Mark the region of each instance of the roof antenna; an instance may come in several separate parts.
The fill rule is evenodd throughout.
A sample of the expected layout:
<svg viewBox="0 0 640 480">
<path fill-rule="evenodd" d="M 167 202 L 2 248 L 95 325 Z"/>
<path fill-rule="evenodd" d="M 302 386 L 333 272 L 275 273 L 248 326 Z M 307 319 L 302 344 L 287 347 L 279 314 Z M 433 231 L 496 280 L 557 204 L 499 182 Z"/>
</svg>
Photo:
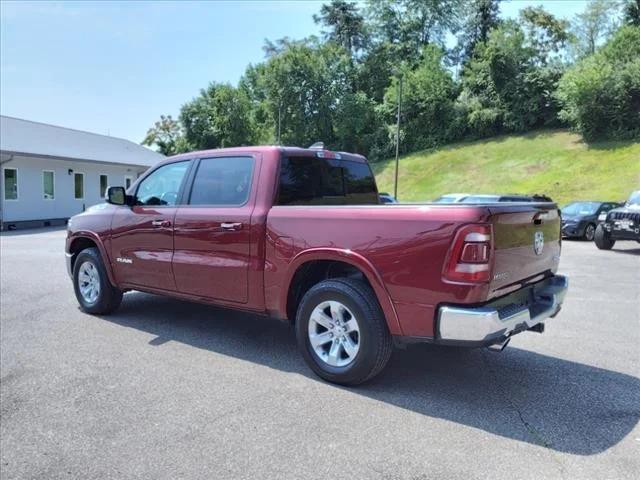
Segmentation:
<svg viewBox="0 0 640 480">
<path fill-rule="evenodd" d="M 307 148 L 312 149 L 324 150 L 324 143 L 322 142 L 316 142 L 309 147 Z"/>
</svg>

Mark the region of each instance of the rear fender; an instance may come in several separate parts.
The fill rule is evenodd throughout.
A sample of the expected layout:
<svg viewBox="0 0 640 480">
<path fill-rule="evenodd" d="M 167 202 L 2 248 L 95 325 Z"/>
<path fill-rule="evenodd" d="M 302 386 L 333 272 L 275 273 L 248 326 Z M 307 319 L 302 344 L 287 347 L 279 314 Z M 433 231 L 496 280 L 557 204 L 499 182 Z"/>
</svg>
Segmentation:
<svg viewBox="0 0 640 480">
<path fill-rule="evenodd" d="M 368 260 L 361 255 L 350 250 L 327 248 L 316 248 L 303 251 L 298 254 L 293 258 L 288 270 L 285 285 L 287 287 L 282 289 L 280 301 L 280 311 L 286 319 L 288 293 L 295 274 L 302 265 L 308 262 L 321 260 L 330 261 L 337 261 L 349 264 L 361 271 L 370 283 L 374 291 L 385 316 L 388 327 L 392 335 L 403 335 L 396 311 L 390 296 L 384 285 L 383 281 L 378 272 Z"/>
</svg>

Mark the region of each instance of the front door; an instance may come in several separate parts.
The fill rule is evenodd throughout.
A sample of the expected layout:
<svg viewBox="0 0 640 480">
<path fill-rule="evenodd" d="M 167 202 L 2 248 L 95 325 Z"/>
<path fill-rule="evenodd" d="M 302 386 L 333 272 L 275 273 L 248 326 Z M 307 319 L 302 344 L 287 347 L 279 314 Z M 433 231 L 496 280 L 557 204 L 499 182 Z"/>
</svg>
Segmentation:
<svg viewBox="0 0 640 480">
<path fill-rule="evenodd" d="M 178 202 L 182 191 L 190 161 L 182 161 L 160 166 L 143 179 L 137 187 L 135 194 L 135 205 L 131 207 L 121 206 L 114 215 L 112 222 L 111 251 L 114 264 L 114 272 L 118 283 L 155 289 L 175 290 L 171 264 L 173 252 L 173 224 Z"/>
<path fill-rule="evenodd" d="M 187 204 L 178 209 L 175 217 L 173 271 L 178 291 L 205 298 L 241 303 L 246 303 L 248 299 L 248 275 L 251 257 L 251 218 L 254 202 L 252 187 L 256 162 L 255 157 L 238 155 L 233 157 L 216 157 L 199 160 L 188 197 Z"/>
</svg>

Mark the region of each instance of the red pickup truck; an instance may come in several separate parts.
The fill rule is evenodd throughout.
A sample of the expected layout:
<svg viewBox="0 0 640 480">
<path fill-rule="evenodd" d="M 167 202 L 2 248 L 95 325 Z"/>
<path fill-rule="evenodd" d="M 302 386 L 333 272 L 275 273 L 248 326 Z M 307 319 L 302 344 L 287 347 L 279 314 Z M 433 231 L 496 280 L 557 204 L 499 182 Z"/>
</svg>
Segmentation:
<svg viewBox="0 0 640 480">
<path fill-rule="evenodd" d="M 171 157 L 146 172 L 126 193 L 123 187 L 108 187 L 106 202 L 70 219 L 66 244 L 67 265 L 80 306 L 85 312 L 104 315 L 116 310 L 127 290 L 138 290 L 274 316 L 294 324 L 299 347 L 306 362 L 321 377 L 332 382 L 353 385 L 366 381 L 380 372 L 388 361 L 394 343 L 423 342 L 470 347 L 487 346 L 501 350 L 513 335 L 526 330 L 542 332 L 545 319 L 558 314 L 567 288 L 567 278 L 556 274 L 561 246 L 559 212 L 554 203 L 381 205 L 371 169 L 363 156 L 312 148 L 270 147 L 243 147 L 190 153 Z"/>
</svg>

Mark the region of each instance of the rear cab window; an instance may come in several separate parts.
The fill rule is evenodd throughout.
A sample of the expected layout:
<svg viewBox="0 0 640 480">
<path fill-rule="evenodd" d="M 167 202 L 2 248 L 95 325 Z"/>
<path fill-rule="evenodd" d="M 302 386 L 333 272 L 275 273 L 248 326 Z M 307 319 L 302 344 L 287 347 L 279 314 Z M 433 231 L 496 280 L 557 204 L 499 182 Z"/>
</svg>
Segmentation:
<svg viewBox="0 0 640 480">
<path fill-rule="evenodd" d="M 277 205 L 376 205 L 380 203 L 373 173 L 367 163 L 346 159 L 324 158 L 305 156 L 282 156 L 281 161 Z"/>
<path fill-rule="evenodd" d="M 189 205 L 234 206 L 242 206 L 247 202 L 250 194 L 254 165 L 254 157 L 217 157 L 201 159 L 198 166 L 192 185 L 189 201 Z"/>
</svg>

